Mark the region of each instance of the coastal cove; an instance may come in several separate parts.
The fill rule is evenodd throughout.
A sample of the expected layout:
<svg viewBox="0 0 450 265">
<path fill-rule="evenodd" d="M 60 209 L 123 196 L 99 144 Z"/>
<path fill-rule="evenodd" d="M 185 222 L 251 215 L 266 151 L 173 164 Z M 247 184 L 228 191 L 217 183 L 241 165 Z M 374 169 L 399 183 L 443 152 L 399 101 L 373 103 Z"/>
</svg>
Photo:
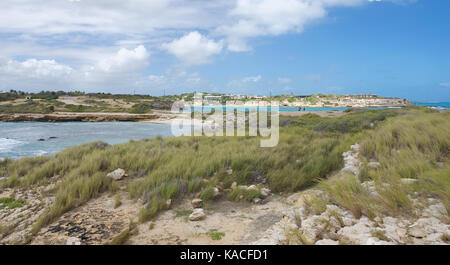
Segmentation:
<svg viewBox="0 0 450 265">
<path fill-rule="evenodd" d="M 14 159 L 27 156 L 50 155 L 55 154 L 66 148 L 90 142 L 101 141 L 111 144 L 125 143 L 131 140 L 138 140 L 160 136 L 171 136 L 170 125 L 164 124 L 125 122 L 23 122 L 0 122 L 0 159 L 9 158 Z"/>
</svg>

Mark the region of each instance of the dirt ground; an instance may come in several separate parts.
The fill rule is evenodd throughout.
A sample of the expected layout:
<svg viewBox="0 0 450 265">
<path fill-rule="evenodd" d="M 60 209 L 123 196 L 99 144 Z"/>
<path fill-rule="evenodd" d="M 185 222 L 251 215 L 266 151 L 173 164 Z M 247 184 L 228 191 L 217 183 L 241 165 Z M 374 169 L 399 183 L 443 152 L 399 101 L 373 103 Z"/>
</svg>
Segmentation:
<svg viewBox="0 0 450 265">
<path fill-rule="evenodd" d="M 189 221 L 188 217 L 192 210 L 190 199 L 185 199 L 173 205 L 171 209 L 162 212 L 154 220 L 137 225 L 138 232 L 127 240 L 124 244 L 141 245 L 207 244 L 249 244 L 259 239 L 265 231 L 283 217 L 283 213 L 289 206 L 281 196 L 270 196 L 264 204 L 255 204 L 244 202 L 233 202 L 223 199 L 208 203 L 205 207 L 206 219 L 198 221 Z M 31 244 L 49 244 L 64 245 L 70 237 L 79 238 L 82 244 L 105 244 L 129 227 L 130 222 L 137 223 L 139 211 L 143 205 L 139 202 L 130 200 L 126 197 L 126 193 L 123 193 L 120 207 L 114 208 L 114 197 L 104 195 L 63 215 L 50 225 L 42 229 L 32 240 Z"/>
</svg>

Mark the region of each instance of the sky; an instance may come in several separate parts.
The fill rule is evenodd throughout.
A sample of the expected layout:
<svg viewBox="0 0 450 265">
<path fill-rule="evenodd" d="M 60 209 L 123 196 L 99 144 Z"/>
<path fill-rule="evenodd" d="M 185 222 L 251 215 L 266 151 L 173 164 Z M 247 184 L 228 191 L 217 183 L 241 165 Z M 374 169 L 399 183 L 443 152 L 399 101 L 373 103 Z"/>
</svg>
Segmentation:
<svg viewBox="0 0 450 265">
<path fill-rule="evenodd" d="M 359 94 L 368 93 L 391 97 L 402 97 L 418 101 L 450 101 L 450 1 L 446 0 L 130 0 L 1 0 L 0 8 L 0 90 L 7 91 L 13 89 L 32 92 L 52 90 L 161 95 L 194 92 L 207 92 L 262 95 L 323 93 L 328 94 Z"/>
</svg>

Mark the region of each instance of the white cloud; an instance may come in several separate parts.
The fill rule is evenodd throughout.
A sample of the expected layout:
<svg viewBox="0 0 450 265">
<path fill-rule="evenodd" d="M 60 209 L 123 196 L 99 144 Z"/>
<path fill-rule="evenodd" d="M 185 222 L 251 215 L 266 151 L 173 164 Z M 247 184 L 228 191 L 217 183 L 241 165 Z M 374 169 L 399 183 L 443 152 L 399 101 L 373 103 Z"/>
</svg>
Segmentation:
<svg viewBox="0 0 450 265">
<path fill-rule="evenodd" d="M 217 42 L 206 37 L 202 35 L 197 31 L 193 31 L 186 35 L 169 43 L 163 44 L 163 48 L 167 50 L 170 53 L 174 55 L 185 63 L 189 65 L 193 65 L 202 64 L 210 62 L 210 57 L 221 52 L 223 46 L 221 41 Z"/>
<path fill-rule="evenodd" d="M 5 81 L 0 83 L 0 87 L 7 90 L 12 88 L 17 89 L 17 83 L 20 83 L 20 89 L 32 90 L 41 89 L 65 89 L 71 87 L 88 91 L 98 91 L 101 89 L 118 92 L 124 88 L 133 88 L 145 86 L 145 79 L 142 71 L 147 66 L 149 54 L 144 46 L 140 45 L 134 49 L 121 48 L 116 52 L 112 54 L 106 55 L 95 63 L 90 65 L 84 65 L 77 68 L 73 68 L 67 65 L 58 63 L 54 60 L 46 60 L 30 59 L 23 61 L 11 60 L 0 60 L 0 77 Z"/>
<path fill-rule="evenodd" d="M 175 81 L 195 85 L 206 84 L 204 80 L 196 76 L 174 78 L 175 74 L 152 75 L 142 74 L 149 64 L 149 54 L 159 52 L 161 48 L 177 57 L 186 66 L 210 63 L 214 57 L 226 50 L 237 52 L 253 50 L 250 42 L 253 38 L 302 32 L 308 24 L 326 17 L 331 7 L 352 6 L 370 2 L 366 0 L 216 0 L 212 1 L 200 0 L 98 0 L 94 1 L 78 0 L 1 0 L 0 5 L 2 12 L 0 19 L 0 50 L 5 58 L 26 58 L 21 60 L 7 59 L 0 62 L 1 88 L 31 88 L 38 87 L 62 89 L 70 87 L 95 90 L 116 91 L 130 87 L 144 87 L 149 84 L 154 84 L 173 86 Z M 249 86 L 258 82 L 261 78 L 238 80 L 236 82 Z M 388 0 L 397 3 L 413 2 L 413 0 Z"/>
<path fill-rule="evenodd" d="M 50 78 L 59 78 L 69 76 L 74 70 L 69 66 L 63 65 L 58 63 L 54 60 L 44 60 L 30 59 L 21 62 L 9 59 L 11 60 L 3 60 L 3 62 L 0 62 L 0 74 L 4 76 L 13 76 L 21 78 L 43 79 Z"/>
<path fill-rule="evenodd" d="M 450 82 L 443 82 L 439 84 L 441 85 L 439 86 L 445 87 L 449 87 L 450 89 Z"/>
<path fill-rule="evenodd" d="M 246 42 L 246 39 L 261 36 L 275 36 L 291 32 L 302 32 L 306 24 L 326 16 L 326 8 L 333 6 L 351 6 L 360 4 L 364 2 L 363 0 L 284 0 L 281 5 L 279 0 L 237 0 L 237 4 L 229 14 L 238 22 L 237 23 L 225 25 L 217 28 L 216 33 L 227 36 L 229 51 L 245 51 L 251 49 Z"/>
<path fill-rule="evenodd" d="M 140 45 L 133 50 L 129 50 L 125 48 L 121 48 L 115 55 L 107 57 L 99 62 L 95 68 L 96 69 L 105 72 L 129 72 L 138 71 L 148 65 L 149 54 L 144 46 Z"/>
</svg>

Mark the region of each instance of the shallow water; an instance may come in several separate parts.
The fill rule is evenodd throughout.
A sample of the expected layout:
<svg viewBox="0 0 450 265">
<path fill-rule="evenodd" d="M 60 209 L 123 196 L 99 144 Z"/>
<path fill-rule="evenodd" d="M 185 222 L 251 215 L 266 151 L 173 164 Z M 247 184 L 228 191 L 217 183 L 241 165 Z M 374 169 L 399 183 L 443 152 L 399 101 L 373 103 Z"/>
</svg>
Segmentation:
<svg viewBox="0 0 450 265">
<path fill-rule="evenodd" d="M 37 122 L 15 122 L 11 123 L 5 122 L 0 122 L 0 158 L 18 158 L 26 156 L 49 155 L 54 154 L 68 147 L 79 145 L 85 143 L 96 141 L 102 141 L 111 144 L 115 144 L 127 142 L 132 139 L 137 140 L 159 136 L 171 136 L 170 125 L 162 124 L 141 123 L 127 122 L 94 122 L 90 123 L 84 122 L 57 123 Z M 43 139 L 43 141 L 38 140 Z"/>
</svg>

